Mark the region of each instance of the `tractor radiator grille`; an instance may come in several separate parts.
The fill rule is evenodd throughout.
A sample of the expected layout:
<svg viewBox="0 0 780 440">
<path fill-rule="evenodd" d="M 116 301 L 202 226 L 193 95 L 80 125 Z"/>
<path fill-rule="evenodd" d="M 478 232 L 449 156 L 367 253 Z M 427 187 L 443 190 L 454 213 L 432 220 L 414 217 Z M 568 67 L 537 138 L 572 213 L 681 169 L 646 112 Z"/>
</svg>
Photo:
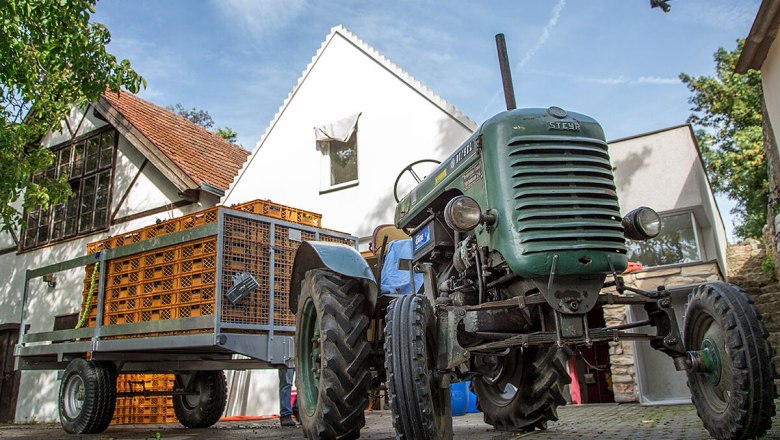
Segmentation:
<svg viewBox="0 0 780 440">
<path fill-rule="evenodd" d="M 586 141 L 566 139 L 544 140 L 530 140 L 526 139 L 509 144 L 509 162 L 511 167 L 516 224 L 519 234 L 523 254 L 557 251 L 578 250 L 595 250 L 626 253 L 626 248 L 615 184 L 606 144 L 596 141 Z"/>
</svg>

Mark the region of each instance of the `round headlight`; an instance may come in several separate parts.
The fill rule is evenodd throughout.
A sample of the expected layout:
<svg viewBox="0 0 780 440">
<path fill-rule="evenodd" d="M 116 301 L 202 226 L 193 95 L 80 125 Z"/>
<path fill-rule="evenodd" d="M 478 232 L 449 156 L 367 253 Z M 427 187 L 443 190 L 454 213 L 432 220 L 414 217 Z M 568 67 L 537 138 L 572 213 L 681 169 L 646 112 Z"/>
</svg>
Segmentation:
<svg viewBox="0 0 780 440">
<path fill-rule="evenodd" d="M 661 227 L 661 218 L 653 209 L 646 207 L 640 207 L 631 211 L 623 217 L 624 237 L 634 240 L 645 240 L 656 237 L 660 233 Z"/>
<path fill-rule="evenodd" d="M 461 195 L 456 197 L 449 201 L 444 210 L 444 215 L 446 223 L 455 230 L 462 232 L 467 232 L 473 230 L 482 220 L 482 215 L 480 206 L 473 198 Z"/>
</svg>

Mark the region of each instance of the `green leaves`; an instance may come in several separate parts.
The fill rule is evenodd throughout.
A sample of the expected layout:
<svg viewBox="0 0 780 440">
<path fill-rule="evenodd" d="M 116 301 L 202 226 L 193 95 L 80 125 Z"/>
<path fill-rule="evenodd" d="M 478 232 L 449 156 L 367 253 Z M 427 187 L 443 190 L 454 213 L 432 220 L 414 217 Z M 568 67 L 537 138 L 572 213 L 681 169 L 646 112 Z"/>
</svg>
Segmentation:
<svg viewBox="0 0 780 440">
<path fill-rule="evenodd" d="M 739 224 L 735 225 L 735 234 L 741 238 L 762 238 L 762 228 L 766 223 L 767 202 L 769 197 L 767 168 L 764 151 L 761 78 L 759 71 L 751 70 L 744 74 L 734 73 L 734 67 L 744 45 L 744 40 L 738 40 L 736 49 L 730 52 L 720 47 L 714 54 L 716 77 L 693 77 L 681 72 L 680 79 L 693 93 L 689 99 L 693 113 L 687 121 L 699 127 L 695 134 L 713 189 L 737 201 L 737 205 L 731 212 L 737 216 Z"/>
<path fill-rule="evenodd" d="M 89 23 L 96 0 L 0 0 L 0 214 L 3 231 L 20 223 L 20 214 L 12 205 L 24 194 L 24 207 L 45 206 L 63 201 L 71 191 L 65 179 L 43 179 L 33 183 L 33 176 L 44 171 L 52 162 L 53 158 L 50 152 L 40 144 L 41 138 L 50 130 L 58 130 L 61 122 L 67 115 L 72 105 L 94 101 L 107 89 L 117 93 L 122 87 L 135 94 L 147 83 L 132 67 L 128 60 L 119 61 L 105 49 L 111 37 L 108 28 L 98 23 Z"/>
</svg>

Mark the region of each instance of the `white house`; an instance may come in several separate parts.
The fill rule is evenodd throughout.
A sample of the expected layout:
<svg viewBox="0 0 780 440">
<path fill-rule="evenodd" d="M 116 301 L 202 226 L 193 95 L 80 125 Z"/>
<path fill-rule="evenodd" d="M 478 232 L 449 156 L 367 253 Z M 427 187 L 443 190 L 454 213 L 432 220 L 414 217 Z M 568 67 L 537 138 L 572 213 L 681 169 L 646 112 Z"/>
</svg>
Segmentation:
<svg viewBox="0 0 780 440">
<path fill-rule="evenodd" d="M 392 223 L 395 204 L 392 193 L 396 176 L 409 163 L 422 159 L 444 159 L 477 128 L 478 125 L 345 28 L 339 26 L 333 28 L 268 127 L 223 199 L 228 204 L 247 200 L 261 187 L 264 196 L 278 202 L 321 213 L 326 227 L 348 232 L 361 238 L 361 246 L 365 245 L 374 227 L 384 223 Z"/>
<path fill-rule="evenodd" d="M 25 271 L 85 255 L 86 243 L 152 224 L 158 219 L 166 219 L 215 206 L 247 156 L 247 152 L 183 118 L 126 92 L 117 95 L 107 92 L 96 102 L 84 108 L 74 108 L 59 132 L 48 134 L 42 141 L 56 155 L 56 162 L 47 173 L 56 176 L 67 174 L 73 193 L 67 202 L 45 211 L 35 210 L 23 213 L 28 228 L 14 234 L 0 233 L 0 325 L 0 359 L 4 359 L 5 373 L 13 373 L 13 347 L 19 330 Z M 59 384 L 54 371 L 26 372 L 3 375 L 0 381 L 0 415 L 3 421 L 57 421 L 57 396 Z M 37 279 L 31 281 L 26 322 L 32 331 L 48 331 L 74 325 L 74 316 L 81 309 L 84 269 L 58 272 L 51 284 Z"/>
<path fill-rule="evenodd" d="M 258 196 L 323 214 L 323 226 L 352 234 L 360 238 L 361 251 L 366 248 L 374 227 L 393 222 L 395 203 L 392 190 L 399 171 L 415 160 L 445 158 L 477 128 L 477 124 L 345 28 L 338 25 L 332 29 L 271 122 L 223 198 L 222 204 L 240 203 Z M 275 371 L 255 371 L 250 374 L 238 372 L 228 377 L 232 390 L 226 415 L 269 414 L 278 411 L 277 404 L 254 396 L 265 395 L 277 385 Z"/>
<path fill-rule="evenodd" d="M 765 150 L 769 173 L 769 182 L 773 198 L 780 197 L 780 148 L 777 141 L 780 128 L 780 44 L 777 39 L 777 33 L 780 26 L 780 6 L 776 0 L 763 0 L 747 37 L 741 54 L 735 67 L 735 72 L 744 74 L 750 69 L 760 70 L 763 92 L 763 129 Z M 769 218 L 769 228 L 773 227 L 776 235 L 780 230 L 780 214 L 775 210 L 774 222 Z M 780 275 L 780 267 L 777 262 L 780 258 L 775 253 L 776 269 Z M 775 234 L 775 241 L 776 249 L 780 251 L 780 241 Z"/>
<path fill-rule="evenodd" d="M 642 263 L 644 270 L 625 276 L 626 283 L 647 290 L 654 290 L 658 285 L 678 286 L 725 279 L 728 272 L 726 253 L 727 241 L 725 229 L 701 158 L 692 127 L 686 124 L 608 142 L 621 207 L 624 212 L 640 206 L 652 206 L 661 216 L 663 225 L 660 236 L 645 243 L 630 243 L 629 260 Z M 648 343 L 611 343 L 611 380 L 616 401 L 640 401 L 644 404 L 690 402 L 690 393 L 685 383 L 686 375 L 675 370 L 670 357 L 652 349 Z M 611 306 L 603 310 L 608 325 L 647 318 L 642 307 Z M 672 297 L 681 331 L 687 293 L 681 291 Z M 655 329 L 645 329 L 652 335 Z"/>
</svg>

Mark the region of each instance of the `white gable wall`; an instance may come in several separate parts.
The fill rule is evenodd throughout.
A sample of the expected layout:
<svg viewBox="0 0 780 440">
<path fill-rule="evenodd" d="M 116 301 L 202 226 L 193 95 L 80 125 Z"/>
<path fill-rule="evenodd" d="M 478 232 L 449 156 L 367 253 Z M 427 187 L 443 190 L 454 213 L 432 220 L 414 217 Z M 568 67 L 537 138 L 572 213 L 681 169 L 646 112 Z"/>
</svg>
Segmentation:
<svg viewBox="0 0 780 440">
<path fill-rule="evenodd" d="M 777 134 L 780 129 L 780 39 L 775 38 L 761 67 L 761 74 L 764 97 L 767 113 L 776 138 L 778 138 Z M 780 155 L 780 151 L 776 154 Z"/>
<path fill-rule="evenodd" d="M 201 204 L 193 204 L 113 225 L 108 232 L 91 235 L 22 253 L 11 252 L 0 255 L 0 277 L 2 284 L 0 299 L 0 324 L 20 322 L 25 270 L 42 267 L 85 255 L 87 243 L 153 224 L 157 218 L 166 219 L 182 215 L 215 205 L 218 200 L 214 197 L 201 200 Z M 151 164 L 147 164 L 132 186 L 130 187 L 144 160 L 140 152 L 119 134 L 119 139 L 110 212 L 115 212 L 118 208 L 116 219 L 174 203 L 180 200 L 175 187 Z M 39 278 L 31 280 L 25 319 L 32 332 L 53 330 L 55 316 L 77 313 L 81 308 L 84 277 L 84 268 L 55 273 L 57 284 L 53 289 L 49 287 Z M 57 421 L 57 395 L 60 382 L 56 378 L 56 371 L 31 372 L 27 371 L 22 374 L 17 407 L 16 422 Z M 90 109 L 76 136 L 80 136 L 105 125 L 103 121 L 94 117 Z M 70 134 L 55 133 L 44 138 L 44 144 L 50 147 L 70 140 Z M 84 111 L 73 111 L 69 119 L 70 127 L 75 130 Z M 13 244 L 8 233 L 3 233 L 3 249 Z M 121 207 L 118 203 L 129 187 L 129 192 Z"/>
<path fill-rule="evenodd" d="M 699 227 L 703 261 L 717 260 L 723 274 L 727 273 L 726 250 L 727 244 L 725 229 L 707 180 L 690 127 L 685 125 L 679 127 L 611 142 L 609 148 L 617 186 L 620 204 L 624 214 L 638 206 L 649 206 L 661 214 L 686 211 L 692 211 Z"/>
<path fill-rule="evenodd" d="M 466 125 L 453 117 L 358 46 L 340 33 L 335 33 L 282 110 L 224 200 L 228 205 L 258 198 L 264 198 L 323 214 L 323 226 L 365 237 L 379 224 L 392 223 L 395 204 L 392 193 L 396 176 L 407 164 L 420 159 L 441 159 L 447 156 L 469 136 L 476 127 Z M 357 137 L 359 185 L 320 195 L 321 153 L 316 147 L 313 127 L 333 122 L 357 112 L 362 113 L 358 123 Z"/>
</svg>

